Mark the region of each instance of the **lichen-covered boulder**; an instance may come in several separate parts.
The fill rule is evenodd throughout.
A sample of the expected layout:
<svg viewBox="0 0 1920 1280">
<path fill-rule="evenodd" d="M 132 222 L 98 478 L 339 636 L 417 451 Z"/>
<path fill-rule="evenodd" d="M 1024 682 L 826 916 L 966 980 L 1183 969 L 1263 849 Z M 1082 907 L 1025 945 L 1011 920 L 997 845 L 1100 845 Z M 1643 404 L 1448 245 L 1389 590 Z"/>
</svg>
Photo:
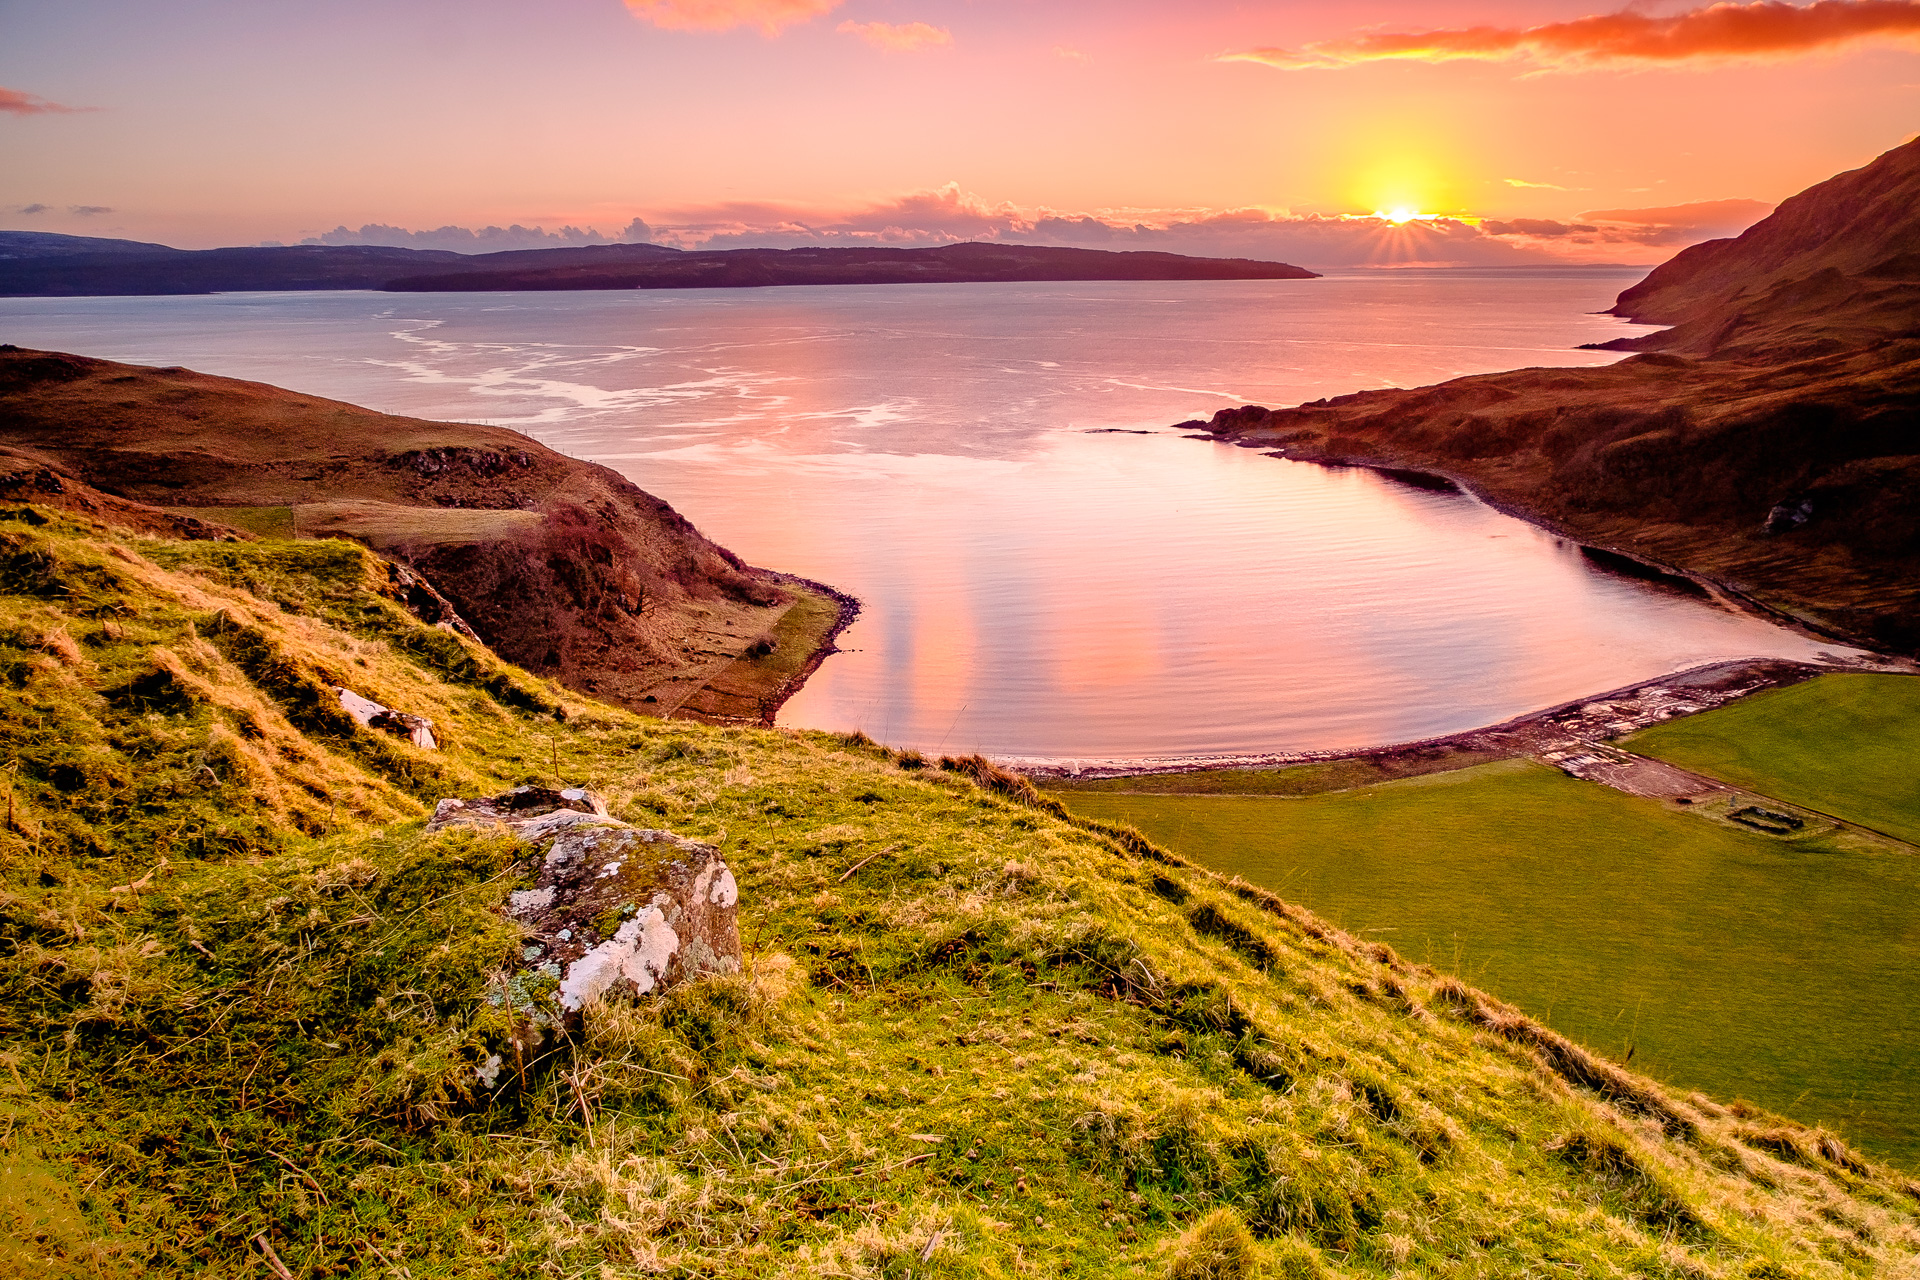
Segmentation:
<svg viewBox="0 0 1920 1280">
<path fill-rule="evenodd" d="M 523 956 L 527 964 L 558 975 L 557 1000 L 563 1011 L 574 1012 L 607 993 L 648 994 L 706 974 L 738 972 L 741 956 L 737 920 L 738 887 L 718 848 L 661 830 L 587 826 L 566 831 L 553 838 L 542 859 L 535 888 L 513 892 L 507 910 L 530 934 Z"/>
<path fill-rule="evenodd" d="M 524 787 L 487 799 L 443 799 L 426 830 L 466 827 L 506 832 L 531 847 L 533 887 L 511 891 L 505 910 L 525 934 L 519 959 L 491 982 L 488 1000 L 509 1014 L 512 1029 L 505 1044 L 476 1069 L 480 1084 L 495 1089 L 511 1063 L 520 1064 L 561 1024 L 607 995 L 644 996 L 708 974 L 739 972 L 742 956 L 737 923 L 738 885 L 717 847 L 656 829 L 637 828 L 609 816 L 604 802 L 589 790 Z"/>
</svg>

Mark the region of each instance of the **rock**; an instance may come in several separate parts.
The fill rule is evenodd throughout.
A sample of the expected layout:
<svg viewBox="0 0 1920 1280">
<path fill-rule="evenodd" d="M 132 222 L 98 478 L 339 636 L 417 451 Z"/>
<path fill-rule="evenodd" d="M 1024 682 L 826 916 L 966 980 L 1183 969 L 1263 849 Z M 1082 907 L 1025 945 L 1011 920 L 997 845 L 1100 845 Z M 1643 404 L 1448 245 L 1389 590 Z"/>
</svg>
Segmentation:
<svg viewBox="0 0 1920 1280">
<path fill-rule="evenodd" d="M 1797 500 L 1789 499 L 1773 506 L 1769 511 L 1763 527 L 1765 532 L 1770 534 L 1786 532 L 1805 524 L 1813 514 L 1814 504 L 1811 498 L 1803 497 Z"/>
<path fill-rule="evenodd" d="M 415 746 L 430 750 L 438 750 L 438 744 L 432 731 L 432 721 L 423 717 L 390 709 L 341 686 L 335 690 L 343 707 L 359 726 L 387 730 L 408 738 Z"/>
<path fill-rule="evenodd" d="M 636 828 L 609 816 L 602 798 L 583 788 L 556 789 L 525 786 L 489 799 L 442 799 L 428 825 L 429 832 L 455 827 L 501 829 L 539 850 L 535 884 L 510 892 L 505 913 L 525 931 L 520 958 L 496 984 L 488 999 L 515 1015 L 512 1050 L 518 1058 L 544 1041 L 550 1031 L 606 995 L 651 995 L 704 975 L 739 972 L 741 952 L 737 921 L 738 885 L 717 847 L 657 829 Z M 501 1078 L 501 1062 L 491 1058 L 475 1071 L 482 1085 L 493 1089 Z"/>
<path fill-rule="evenodd" d="M 558 1003 L 572 1013 L 611 991 L 642 996 L 706 974 L 737 972 L 741 961 L 737 921 L 738 885 L 717 848 L 661 830 L 624 827 L 599 827 L 566 831 L 555 837 L 542 860 L 536 888 L 513 893 L 507 913 L 529 930 L 529 944 L 522 954 L 533 964 L 559 966 Z"/>
<path fill-rule="evenodd" d="M 523 786 L 489 799 L 442 798 L 426 828 L 428 834 L 450 826 L 470 826 L 506 830 L 524 842 L 537 843 L 578 825 L 625 827 L 629 825 L 610 817 L 603 799 L 585 788 L 557 789 L 533 786 Z"/>
</svg>

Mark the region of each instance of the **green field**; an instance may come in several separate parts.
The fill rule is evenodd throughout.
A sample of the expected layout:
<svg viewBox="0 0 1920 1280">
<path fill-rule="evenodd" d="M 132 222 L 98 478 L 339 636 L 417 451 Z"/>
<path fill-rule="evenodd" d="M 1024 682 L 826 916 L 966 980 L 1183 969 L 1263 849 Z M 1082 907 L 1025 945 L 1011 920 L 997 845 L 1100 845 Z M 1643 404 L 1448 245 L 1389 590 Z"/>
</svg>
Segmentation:
<svg viewBox="0 0 1920 1280">
<path fill-rule="evenodd" d="M 1804 684 L 1762 694 L 1708 714 L 1659 725 L 1628 740 L 1631 749 L 1763 794 L 1830 814 L 1909 842 L 1920 843 L 1920 676 L 1865 674 L 1828 675 Z"/>
<path fill-rule="evenodd" d="M 1744 1097 L 1803 1119 L 1828 1123 L 1889 1158 L 1920 1169 L 1920 1025 L 1912 978 L 1920 957 L 1920 858 L 1747 834 L 1663 805 L 1573 780 L 1543 766 L 1514 761 L 1310 798 L 1061 794 L 1073 810 L 1090 817 L 1135 825 L 1150 837 L 1218 871 L 1242 876 L 1411 956 L 1456 971 L 1592 1046 L 1682 1087 Z"/>
</svg>

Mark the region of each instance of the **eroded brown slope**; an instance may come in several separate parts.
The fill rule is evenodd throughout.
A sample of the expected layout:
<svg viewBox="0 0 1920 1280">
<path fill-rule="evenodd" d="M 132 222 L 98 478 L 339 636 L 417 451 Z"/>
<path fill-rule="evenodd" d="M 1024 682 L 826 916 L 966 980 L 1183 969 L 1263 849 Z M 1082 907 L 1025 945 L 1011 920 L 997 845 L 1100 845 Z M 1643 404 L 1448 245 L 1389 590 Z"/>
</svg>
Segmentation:
<svg viewBox="0 0 1920 1280">
<path fill-rule="evenodd" d="M 1371 391 L 1276 411 L 1252 406 L 1222 411 L 1203 427 L 1220 438 L 1298 458 L 1434 471 L 1456 479 L 1492 501 L 1578 539 L 1702 575 L 1816 626 L 1889 649 L 1920 650 L 1920 269 L 1920 141 L 1795 197 L 1738 239 L 1692 248 L 1621 295 L 1618 313 L 1676 327 L 1623 345 L 1663 350 L 1599 369 L 1522 369 L 1410 390 Z"/>
<path fill-rule="evenodd" d="M 719 666 L 777 624 L 801 585 L 748 565 L 702 535 L 671 507 L 608 469 L 565 457 L 512 430 L 399 417 L 261 384 L 172 369 L 153 369 L 70 355 L 0 349 L 0 441 L 15 485 L 87 487 L 78 502 L 115 506 L 106 517 L 153 527 L 195 518 L 253 527 L 276 525 L 288 536 L 350 536 L 426 574 L 486 642 L 511 661 L 592 694 L 648 710 L 651 690 L 673 688 Z"/>
</svg>

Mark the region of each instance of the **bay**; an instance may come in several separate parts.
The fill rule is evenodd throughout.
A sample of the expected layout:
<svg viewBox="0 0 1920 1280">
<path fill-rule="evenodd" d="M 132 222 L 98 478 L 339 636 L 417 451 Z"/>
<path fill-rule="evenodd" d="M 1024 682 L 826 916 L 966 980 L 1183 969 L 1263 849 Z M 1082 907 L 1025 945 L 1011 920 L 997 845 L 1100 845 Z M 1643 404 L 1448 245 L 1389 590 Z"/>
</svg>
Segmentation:
<svg viewBox="0 0 1920 1280">
<path fill-rule="evenodd" d="M 1638 271 L 1360 271 L 1311 281 L 853 287 L 655 292 L 420 295 L 346 293 L 0 300 L 0 334 L 13 343 L 250 378 L 413 416 L 503 424 L 621 471 L 750 561 L 825 581 L 862 599 L 864 612 L 811 682 L 781 711 L 782 723 L 866 732 L 893 745 L 1029 760 L 1160 759 L 1366 746 L 1457 731 L 1701 662 L 1738 657 L 1808 657 L 1841 650 L 1722 607 L 1604 572 L 1564 542 L 1466 497 L 1410 488 L 1368 472 L 1317 468 L 1191 438 L 1172 425 L 1238 403 L 1288 404 L 1375 386 L 1408 386 L 1520 366 L 1602 364 L 1618 357 L 1575 346 L 1642 330 L 1597 313 Z"/>
</svg>

